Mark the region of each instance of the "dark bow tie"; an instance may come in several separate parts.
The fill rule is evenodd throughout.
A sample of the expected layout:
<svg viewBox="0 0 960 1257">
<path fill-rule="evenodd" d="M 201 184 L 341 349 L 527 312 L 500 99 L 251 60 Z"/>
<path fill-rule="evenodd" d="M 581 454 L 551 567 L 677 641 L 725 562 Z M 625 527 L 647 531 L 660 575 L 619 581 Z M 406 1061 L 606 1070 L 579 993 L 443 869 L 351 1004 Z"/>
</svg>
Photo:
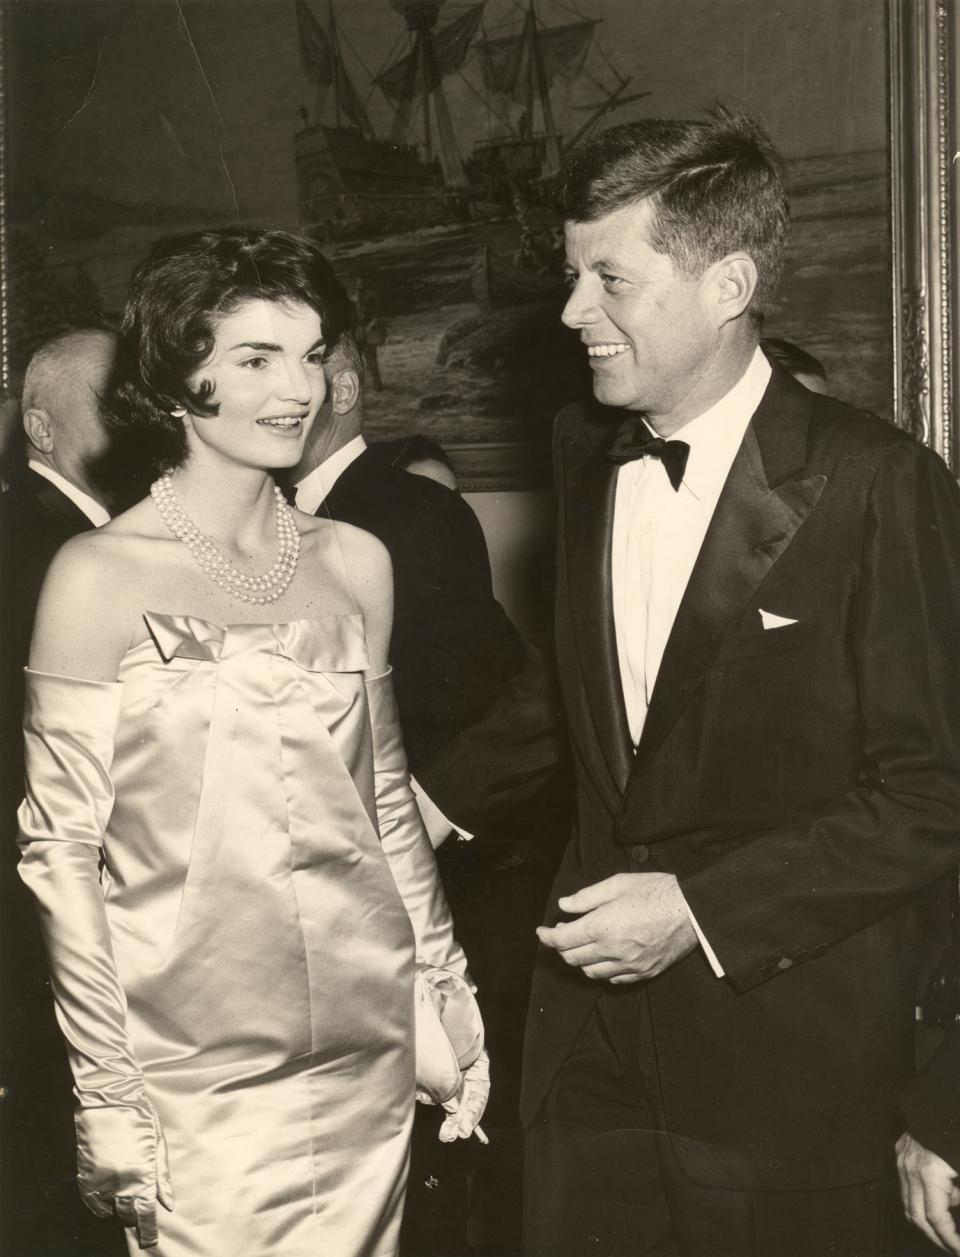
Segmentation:
<svg viewBox="0 0 960 1257">
<path fill-rule="evenodd" d="M 655 437 L 640 417 L 631 417 L 624 421 L 617 430 L 605 458 L 620 465 L 644 457 L 660 458 L 674 491 L 680 490 L 690 450 L 686 442 Z"/>
</svg>

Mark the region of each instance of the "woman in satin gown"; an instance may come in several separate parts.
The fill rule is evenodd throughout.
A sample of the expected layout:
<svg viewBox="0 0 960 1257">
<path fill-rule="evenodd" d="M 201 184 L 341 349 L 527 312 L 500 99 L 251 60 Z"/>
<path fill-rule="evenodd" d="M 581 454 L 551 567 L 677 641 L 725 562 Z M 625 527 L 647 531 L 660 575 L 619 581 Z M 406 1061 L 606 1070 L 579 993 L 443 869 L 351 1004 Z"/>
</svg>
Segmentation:
<svg viewBox="0 0 960 1257">
<path fill-rule="evenodd" d="M 414 1100 L 414 974 L 417 963 L 466 973 L 407 776 L 387 666 L 392 590 L 387 552 L 367 533 L 290 510 L 269 473 L 295 465 L 325 397 L 323 355 L 350 323 L 350 304 L 321 254 L 308 242 L 280 232 L 227 229 L 162 240 L 135 273 L 119 341 L 114 413 L 161 473 L 148 497 L 104 527 L 70 541 L 55 560 L 41 599 L 27 677 L 27 795 L 21 810 L 21 874 L 40 904 L 57 1009 L 76 1081 L 79 1188 L 93 1212 L 120 1217 L 131 1249 L 153 1246 L 162 1257 L 381 1257 L 396 1252 Z M 443 1138 L 469 1137 L 482 1111 L 489 1075 L 482 1055 L 448 1109 Z"/>
</svg>

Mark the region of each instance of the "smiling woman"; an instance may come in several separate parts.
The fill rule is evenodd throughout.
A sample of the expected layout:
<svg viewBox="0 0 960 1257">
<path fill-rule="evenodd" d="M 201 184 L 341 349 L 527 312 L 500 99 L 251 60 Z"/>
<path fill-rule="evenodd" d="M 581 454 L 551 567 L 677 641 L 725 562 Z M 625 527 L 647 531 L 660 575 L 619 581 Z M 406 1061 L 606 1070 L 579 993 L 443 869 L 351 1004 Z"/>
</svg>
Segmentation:
<svg viewBox="0 0 960 1257">
<path fill-rule="evenodd" d="M 58 554 L 43 592 L 27 675 L 27 798 L 20 811 L 21 875 L 40 903 L 58 1011 L 75 1079 L 81 1196 L 94 1213 L 122 1221 L 131 1251 L 154 1245 L 163 1257 L 303 1257 L 321 1252 L 382 1257 L 395 1253 L 404 1194 L 414 1095 L 414 965 L 466 972 L 408 780 L 386 660 L 393 600 L 388 558 L 372 536 L 289 509 L 270 472 L 296 464 L 326 396 L 322 356 L 350 324 L 350 304 L 320 252 L 286 233 L 227 229 L 162 240 L 136 272 L 121 331 L 112 423 L 140 438 L 156 478 L 148 498 Z M 482 1112 L 487 1088 L 483 1055 L 448 1106 L 449 1137 L 469 1137 Z"/>
</svg>

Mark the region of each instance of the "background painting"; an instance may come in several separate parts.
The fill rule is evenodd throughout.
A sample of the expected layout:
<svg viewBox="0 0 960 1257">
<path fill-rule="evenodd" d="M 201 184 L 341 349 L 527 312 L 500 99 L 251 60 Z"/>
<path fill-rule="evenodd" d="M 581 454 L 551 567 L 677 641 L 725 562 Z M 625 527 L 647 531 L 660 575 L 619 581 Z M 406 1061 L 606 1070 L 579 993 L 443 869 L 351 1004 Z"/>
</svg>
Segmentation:
<svg viewBox="0 0 960 1257">
<path fill-rule="evenodd" d="M 308 229 L 320 239 L 352 293 L 361 277 L 375 292 L 389 335 L 379 351 L 384 390 L 369 392 L 368 424 L 373 437 L 420 430 L 437 437 L 451 454 L 465 489 L 522 490 L 547 483 L 550 419 L 583 384 L 576 341 L 558 322 L 557 226 L 543 206 L 545 181 L 560 145 L 584 128 L 654 115 L 688 115 L 717 99 L 740 102 L 762 117 L 787 160 L 794 222 L 785 279 L 767 332 L 796 341 L 824 360 L 834 394 L 891 415 L 888 124 L 883 0 L 374 0 L 6 0 L 10 121 L 11 340 L 14 369 L 59 322 L 117 317 L 131 267 L 164 232 L 230 221 Z M 484 519 L 496 549 L 496 520 Z"/>
</svg>

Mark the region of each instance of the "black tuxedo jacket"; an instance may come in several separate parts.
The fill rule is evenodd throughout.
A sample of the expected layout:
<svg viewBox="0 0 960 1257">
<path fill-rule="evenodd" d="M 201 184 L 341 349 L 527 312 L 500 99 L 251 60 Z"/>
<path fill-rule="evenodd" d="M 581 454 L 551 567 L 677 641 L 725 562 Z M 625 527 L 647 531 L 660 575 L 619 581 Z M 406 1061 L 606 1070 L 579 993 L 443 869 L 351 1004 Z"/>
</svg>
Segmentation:
<svg viewBox="0 0 960 1257">
<path fill-rule="evenodd" d="M 92 527 L 90 521 L 74 503 L 49 481 L 28 467 L 19 472 L 7 490 L 0 494 L 0 587 L 2 602 L 0 617 L 0 655 L 2 659 L 4 719 L 4 787 L 16 806 L 22 796 L 23 784 L 19 773 L 9 770 L 13 761 L 20 762 L 20 721 L 22 713 L 22 669 L 27 661 L 35 613 L 41 587 L 49 565 L 60 546 L 73 535 Z"/>
<path fill-rule="evenodd" d="M 411 770 L 419 778 L 455 736 L 481 718 L 509 678 L 520 672 L 525 658 L 524 644 L 493 594 L 489 561 L 482 530 L 476 516 L 458 494 L 426 478 L 381 463 L 368 449 L 344 470 L 318 512 L 372 532 L 389 550 L 394 572 L 394 622 L 390 653 L 395 688 Z"/>
<path fill-rule="evenodd" d="M 630 743 L 620 685 L 611 609 L 610 552 L 616 468 L 602 456 L 619 415 L 567 408 L 556 430 L 560 505 L 558 655 L 576 762 L 579 819 L 550 900 L 623 870 L 672 872 L 728 975 L 718 980 L 700 948 L 644 986 L 656 1050 L 661 1117 L 682 1167 L 710 1187 L 815 1188 L 876 1179 L 890 1169 L 893 1141 L 902 1126 L 894 1095 L 909 1077 L 916 980 L 925 947 L 923 892 L 960 860 L 960 494 L 942 461 L 910 437 L 878 419 L 804 390 L 777 367 L 730 471 L 672 629 L 636 755 Z M 541 948 L 527 1029 L 524 1118 L 532 1120 L 601 988 Z M 797 623 L 764 630 L 761 609 Z"/>
<path fill-rule="evenodd" d="M 954 1026 L 943 1045 L 908 1088 L 901 1099 L 901 1108 L 906 1120 L 906 1128 L 921 1144 L 938 1155 L 960 1175 L 960 1026 Z"/>
</svg>

